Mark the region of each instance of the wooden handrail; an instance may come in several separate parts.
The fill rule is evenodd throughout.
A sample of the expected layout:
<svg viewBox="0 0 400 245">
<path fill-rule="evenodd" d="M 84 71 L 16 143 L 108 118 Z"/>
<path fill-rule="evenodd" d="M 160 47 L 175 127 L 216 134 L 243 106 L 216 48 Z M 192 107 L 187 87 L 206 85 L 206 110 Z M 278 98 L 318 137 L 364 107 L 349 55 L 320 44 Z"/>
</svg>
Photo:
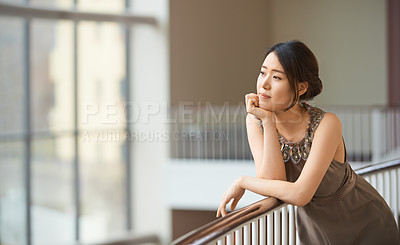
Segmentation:
<svg viewBox="0 0 400 245">
<path fill-rule="evenodd" d="M 182 236 L 171 243 L 173 245 L 184 245 L 193 244 L 195 245 L 206 244 L 215 240 L 230 231 L 245 223 L 274 210 L 283 207 L 287 204 L 273 197 L 269 197 L 267 198 L 230 213 L 226 216 L 211 222 Z M 386 162 L 369 166 L 355 170 L 356 174 L 363 176 L 395 168 L 400 166 L 400 158 L 395 160 Z"/>
<path fill-rule="evenodd" d="M 202 244 L 206 244 L 216 239 L 224 234 L 229 231 L 239 226 L 260 216 L 265 215 L 265 213 L 276 209 L 286 205 L 285 203 L 273 197 L 269 197 L 245 207 L 237 210 L 230 213 L 226 216 L 213 221 L 179 238 L 171 243 L 173 245 Z"/>
<path fill-rule="evenodd" d="M 370 174 L 376 173 L 381 171 L 386 170 L 392 169 L 398 167 L 400 164 L 400 159 L 397 159 L 390 161 L 372 165 L 368 166 L 355 170 L 355 171 L 358 175 L 363 176 Z"/>
</svg>

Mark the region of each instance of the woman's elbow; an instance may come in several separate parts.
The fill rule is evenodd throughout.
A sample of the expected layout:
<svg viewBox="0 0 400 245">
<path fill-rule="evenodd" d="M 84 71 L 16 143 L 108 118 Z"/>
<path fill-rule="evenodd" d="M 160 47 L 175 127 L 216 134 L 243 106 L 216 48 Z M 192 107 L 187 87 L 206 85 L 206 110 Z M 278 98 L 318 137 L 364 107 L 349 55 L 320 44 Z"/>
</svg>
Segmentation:
<svg viewBox="0 0 400 245">
<path fill-rule="evenodd" d="M 294 205 L 299 207 L 303 207 L 308 204 L 311 200 L 313 196 L 314 195 L 311 195 L 309 191 L 305 189 L 301 188 L 296 190 L 296 195 L 292 195 L 296 197 L 295 198 L 292 203 Z"/>
<path fill-rule="evenodd" d="M 292 204 L 299 207 L 303 207 L 307 205 L 307 204 L 312 200 L 308 198 L 300 198 L 298 199 Z"/>
</svg>

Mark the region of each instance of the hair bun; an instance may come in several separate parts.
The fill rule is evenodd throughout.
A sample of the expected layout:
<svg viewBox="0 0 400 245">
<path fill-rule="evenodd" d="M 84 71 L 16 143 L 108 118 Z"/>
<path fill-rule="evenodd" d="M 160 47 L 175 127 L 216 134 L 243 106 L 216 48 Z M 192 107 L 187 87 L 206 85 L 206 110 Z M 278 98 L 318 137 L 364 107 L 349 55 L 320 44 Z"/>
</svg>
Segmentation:
<svg viewBox="0 0 400 245">
<path fill-rule="evenodd" d="M 306 81 L 308 82 L 308 90 L 302 95 L 301 95 L 299 99 L 302 100 L 307 100 L 305 101 L 311 100 L 322 92 L 322 88 L 323 88 L 322 82 L 319 77 L 316 77 L 316 78 L 310 81 Z"/>
</svg>

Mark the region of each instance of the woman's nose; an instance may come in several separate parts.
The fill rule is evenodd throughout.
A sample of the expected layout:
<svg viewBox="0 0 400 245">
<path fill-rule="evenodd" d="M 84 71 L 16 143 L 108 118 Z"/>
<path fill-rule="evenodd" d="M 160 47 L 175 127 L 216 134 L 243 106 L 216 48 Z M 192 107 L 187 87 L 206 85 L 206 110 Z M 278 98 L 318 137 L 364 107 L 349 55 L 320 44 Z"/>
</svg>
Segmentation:
<svg viewBox="0 0 400 245">
<path fill-rule="evenodd" d="M 269 78 L 267 75 L 264 80 L 263 80 L 261 85 L 264 89 L 269 90 L 271 88 L 269 80 Z"/>
</svg>

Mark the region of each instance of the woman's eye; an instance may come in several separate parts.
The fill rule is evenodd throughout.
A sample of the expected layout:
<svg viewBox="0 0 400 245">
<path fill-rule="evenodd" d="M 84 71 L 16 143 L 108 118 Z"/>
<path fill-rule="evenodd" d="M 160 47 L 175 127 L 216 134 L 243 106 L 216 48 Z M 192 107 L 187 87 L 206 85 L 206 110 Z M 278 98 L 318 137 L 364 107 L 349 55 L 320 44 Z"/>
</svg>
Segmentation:
<svg viewBox="0 0 400 245">
<path fill-rule="evenodd" d="M 266 74 L 262 71 L 260 71 L 260 74 L 262 75 Z"/>
<path fill-rule="evenodd" d="M 276 76 L 273 76 L 274 79 L 281 80 L 281 78 Z"/>
</svg>

